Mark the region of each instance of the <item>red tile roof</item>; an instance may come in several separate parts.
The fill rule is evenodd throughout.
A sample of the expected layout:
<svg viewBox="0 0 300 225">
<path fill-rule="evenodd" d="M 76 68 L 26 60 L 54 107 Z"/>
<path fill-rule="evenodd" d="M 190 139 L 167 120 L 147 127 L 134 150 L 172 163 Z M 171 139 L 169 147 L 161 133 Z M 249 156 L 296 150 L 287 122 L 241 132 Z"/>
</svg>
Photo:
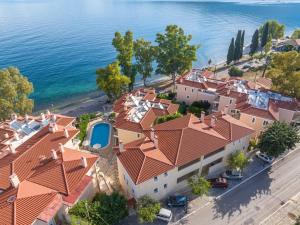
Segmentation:
<svg viewBox="0 0 300 225">
<path fill-rule="evenodd" d="M 145 133 L 146 137 L 136 141 L 124 145 L 125 151 L 119 153 L 118 157 L 124 167 L 132 179 L 136 184 L 140 183 L 159 175 L 175 167 L 183 165 L 226 146 L 229 143 L 251 134 L 255 131 L 241 122 L 228 115 L 222 115 L 220 112 L 213 115 L 216 119 L 215 127 L 210 127 L 211 116 L 207 116 L 203 123 L 192 114 L 154 126 L 155 134 L 158 140 L 158 146 L 154 146 L 154 142 L 150 140 L 150 131 Z"/>
<path fill-rule="evenodd" d="M 43 128 L 36 134 L 16 148 L 16 154 L 11 153 L 0 160 L 0 188 L 4 191 L 0 196 L 0 224 L 7 225 L 32 224 L 36 218 L 50 218 L 49 204 L 53 206 L 55 200 L 57 204 L 58 196 L 67 196 L 73 193 L 97 160 L 98 156 L 66 148 L 62 153 L 59 149 L 59 143 L 65 144 L 79 133 L 76 129 L 69 125 L 74 122 L 74 118 L 59 116 L 56 121 L 58 130 L 53 133 L 49 133 L 49 125 Z M 13 173 L 17 175 L 20 183 L 16 189 L 12 187 L 9 180 L 9 176 Z M 81 164 L 81 157 L 86 157 L 88 166 L 84 168 Z M 51 152 L 53 148 L 57 153 L 57 160 L 52 159 Z M 66 125 L 70 137 L 65 137 L 63 129 Z M 11 203 L 7 201 L 10 196 L 15 196 L 15 201 Z"/>
</svg>

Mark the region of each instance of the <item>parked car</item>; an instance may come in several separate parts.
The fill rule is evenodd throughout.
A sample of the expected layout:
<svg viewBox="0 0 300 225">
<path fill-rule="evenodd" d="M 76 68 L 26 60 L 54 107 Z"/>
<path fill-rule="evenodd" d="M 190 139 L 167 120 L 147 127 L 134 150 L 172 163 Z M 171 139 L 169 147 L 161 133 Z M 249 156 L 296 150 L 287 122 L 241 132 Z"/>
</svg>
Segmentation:
<svg viewBox="0 0 300 225">
<path fill-rule="evenodd" d="M 242 69 L 248 69 L 252 67 L 250 66 L 252 65 L 246 64 L 244 65 L 243 65 Z"/>
<path fill-rule="evenodd" d="M 242 173 L 239 169 L 239 171 L 235 170 L 227 170 L 221 175 L 223 178 L 230 179 L 242 179 L 243 177 Z"/>
<path fill-rule="evenodd" d="M 172 218 L 172 212 L 170 210 L 163 208 L 161 208 L 159 212 L 156 216 L 157 219 L 162 220 L 168 222 L 170 222 Z"/>
<path fill-rule="evenodd" d="M 188 198 L 186 196 L 182 195 L 173 195 L 168 197 L 167 202 L 168 207 L 180 207 L 185 206 L 183 207 L 187 206 L 188 200 Z"/>
<path fill-rule="evenodd" d="M 266 154 L 259 151 L 257 151 L 256 154 L 257 157 L 265 162 L 270 163 L 272 163 L 274 159 L 273 157 L 269 156 Z"/>
<path fill-rule="evenodd" d="M 220 177 L 216 178 L 208 179 L 208 180 L 211 184 L 212 188 L 226 188 L 228 187 L 228 183 L 226 178 Z"/>
</svg>

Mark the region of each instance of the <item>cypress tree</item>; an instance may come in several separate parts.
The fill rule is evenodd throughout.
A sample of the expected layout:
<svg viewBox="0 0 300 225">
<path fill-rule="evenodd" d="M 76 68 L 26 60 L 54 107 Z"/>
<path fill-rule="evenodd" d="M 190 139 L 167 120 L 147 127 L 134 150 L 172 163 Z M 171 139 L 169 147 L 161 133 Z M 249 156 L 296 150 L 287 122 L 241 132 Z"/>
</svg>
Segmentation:
<svg viewBox="0 0 300 225">
<path fill-rule="evenodd" d="M 263 27 L 263 29 L 261 39 L 261 47 L 264 47 L 268 41 L 269 31 L 269 22 L 267 22 Z"/>
<path fill-rule="evenodd" d="M 241 39 L 242 33 L 240 29 L 237 34 L 236 41 L 235 39 L 234 54 L 234 61 L 235 61 L 239 60 L 240 56 L 241 44 Z"/>
<path fill-rule="evenodd" d="M 259 43 L 259 31 L 260 30 L 256 29 L 252 37 L 250 48 L 250 55 L 252 55 L 257 51 Z"/>
<path fill-rule="evenodd" d="M 232 38 L 231 41 L 228 51 L 227 58 L 227 64 L 230 64 L 234 59 L 234 49 L 235 51 L 234 46 L 234 38 Z"/>
<path fill-rule="evenodd" d="M 241 38 L 241 43 L 240 52 L 239 59 L 241 59 L 243 55 L 244 42 L 245 34 L 245 30 L 243 30 Z"/>
</svg>

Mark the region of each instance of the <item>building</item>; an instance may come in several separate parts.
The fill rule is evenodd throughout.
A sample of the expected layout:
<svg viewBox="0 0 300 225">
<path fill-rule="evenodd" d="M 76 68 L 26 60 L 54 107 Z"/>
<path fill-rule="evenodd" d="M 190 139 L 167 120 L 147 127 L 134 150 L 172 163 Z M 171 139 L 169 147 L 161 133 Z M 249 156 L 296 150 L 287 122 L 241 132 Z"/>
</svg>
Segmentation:
<svg viewBox="0 0 300 225">
<path fill-rule="evenodd" d="M 157 98 L 157 95 L 154 89 L 138 89 L 129 94 L 123 95 L 114 105 L 114 112 L 116 113 L 115 126 L 114 124 L 115 132 L 115 143 L 118 143 L 118 141 L 122 141 L 123 143 L 127 143 L 144 137 L 144 131 L 150 129 L 154 122 L 157 117 L 165 115 L 172 114 L 177 112 L 179 106 L 177 104 L 173 104 L 170 100 L 162 99 Z"/>
<path fill-rule="evenodd" d="M 0 124 L 0 141 L 1 145 L 0 152 L 0 225 L 26 225 L 30 224 L 39 225 L 49 224 L 54 225 L 60 220 L 59 224 L 68 218 L 68 210 L 79 200 L 92 198 L 99 189 L 98 180 L 96 176 L 96 165 L 99 158 L 92 154 L 82 152 L 78 150 L 78 142 L 74 140 L 79 131 L 73 126 L 75 118 L 52 114 L 49 111 L 46 115 L 42 114 L 39 118 L 26 116 L 23 118 L 18 118 L 15 114 L 11 120 Z"/>
<path fill-rule="evenodd" d="M 283 52 L 295 50 L 300 52 L 300 39 L 284 39 L 282 40 L 277 40 L 273 41 L 273 49 L 276 51 Z"/>
<path fill-rule="evenodd" d="M 282 95 L 265 88 L 270 86 L 270 80 L 263 78 L 257 80 L 260 82 L 252 82 L 240 79 L 214 80 L 203 77 L 201 71 L 197 70 L 193 70 L 178 79 L 176 84 L 177 90 L 177 100 L 190 104 L 195 101 L 207 101 L 211 103 L 211 108 L 213 112 L 223 111 L 227 106 L 230 114 L 256 130 L 254 136 L 259 135 L 263 131 L 266 126 L 275 121 L 280 121 L 288 123 L 299 123 L 300 119 L 300 105 L 297 99 Z"/>
<path fill-rule="evenodd" d="M 206 116 L 202 114 L 200 119 L 191 114 L 157 125 L 145 132 L 142 138 L 126 144 L 120 143 L 117 149 L 118 152 L 117 157 L 120 184 L 129 197 L 138 198 L 146 194 L 158 199 L 162 199 L 175 192 L 183 188 L 187 185 L 187 179 L 197 174 L 208 175 L 215 175 L 221 172 L 227 164 L 227 157 L 235 151 L 239 150 L 243 151 L 247 149 L 250 138 L 254 131 L 253 129 L 232 117 L 224 112 Z"/>
</svg>

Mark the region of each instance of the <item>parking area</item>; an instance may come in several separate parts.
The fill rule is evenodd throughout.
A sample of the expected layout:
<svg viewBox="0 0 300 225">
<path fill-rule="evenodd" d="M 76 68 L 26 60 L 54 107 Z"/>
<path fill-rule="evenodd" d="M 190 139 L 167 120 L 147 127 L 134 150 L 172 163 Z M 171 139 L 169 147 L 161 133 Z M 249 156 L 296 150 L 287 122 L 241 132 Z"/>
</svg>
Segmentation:
<svg viewBox="0 0 300 225">
<path fill-rule="evenodd" d="M 254 156 L 250 160 L 249 164 L 243 172 L 243 179 L 239 180 L 228 180 L 228 188 L 225 189 L 221 188 L 212 188 L 210 192 L 209 196 L 199 197 L 193 195 L 188 187 L 181 191 L 177 192 L 177 194 L 184 195 L 188 197 L 189 201 L 187 209 L 183 207 L 176 207 L 170 208 L 166 206 L 166 201 L 162 201 L 162 207 L 167 208 L 171 210 L 173 215 L 172 220 L 173 223 L 181 219 L 187 214 L 192 212 L 202 206 L 203 206 L 218 197 L 242 182 L 246 179 L 252 176 L 262 170 L 269 165 L 261 160 Z M 122 221 L 121 225 L 135 225 L 139 224 L 138 220 L 136 215 L 132 215 Z M 159 220 L 155 220 L 154 223 L 143 223 L 146 225 L 158 225 L 167 224 L 167 223 Z"/>
</svg>

